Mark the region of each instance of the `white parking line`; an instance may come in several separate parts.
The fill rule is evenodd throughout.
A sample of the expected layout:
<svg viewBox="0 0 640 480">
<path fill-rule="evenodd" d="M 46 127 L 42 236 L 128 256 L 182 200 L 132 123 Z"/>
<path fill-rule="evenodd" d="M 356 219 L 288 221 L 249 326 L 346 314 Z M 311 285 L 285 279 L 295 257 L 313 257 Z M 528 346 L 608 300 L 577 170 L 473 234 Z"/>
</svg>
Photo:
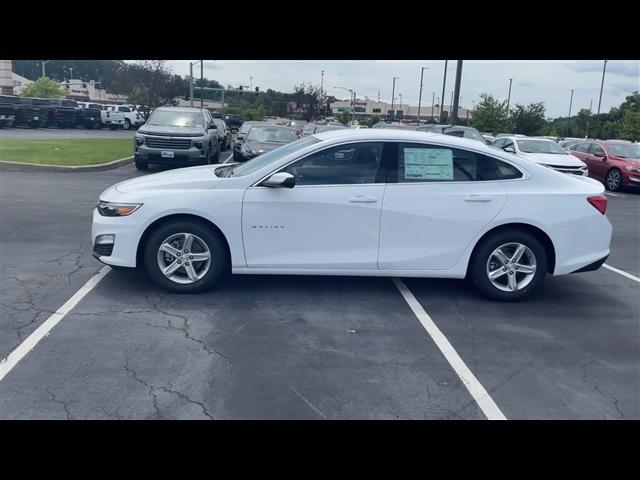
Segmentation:
<svg viewBox="0 0 640 480">
<path fill-rule="evenodd" d="M 24 357 L 67 315 L 106 275 L 112 269 L 105 265 L 99 272 L 92 277 L 65 303 L 44 322 L 14 350 L 4 359 L 0 363 L 0 381 L 4 378 L 17 364 Z"/>
<path fill-rule="evenodd" d="M 488 420 L 506 420 L 505 416 L 484 388 L 466 365 L 445 336 L 436 325 L 411 292 L 406 285 L 401 279 L 396 278 L 392 279 L 413 312 L 460 379 L 467 390 L 474 399 Z"/>
<path fill-rule="evenodd" d="M 605 192 L 606 195 L 614 196 L 619 197 L 623 197 L 623 195 L 611 193 L 612 192 Z"/>
<path fill-rule="evenodd" d="M 640 278 L 626 272 L 613 267 L 606 264 L 601 265 L 607 269 L 614 272 L 626 277 L 639 283 L 640 283 Z"/>
<path fill-rule="evenodd" d="M 233 152 L 230 152 L 229 155 L 222 163 L 226 163 L 230 161 L 231 160 L 233 156 Z"/>
</svg>

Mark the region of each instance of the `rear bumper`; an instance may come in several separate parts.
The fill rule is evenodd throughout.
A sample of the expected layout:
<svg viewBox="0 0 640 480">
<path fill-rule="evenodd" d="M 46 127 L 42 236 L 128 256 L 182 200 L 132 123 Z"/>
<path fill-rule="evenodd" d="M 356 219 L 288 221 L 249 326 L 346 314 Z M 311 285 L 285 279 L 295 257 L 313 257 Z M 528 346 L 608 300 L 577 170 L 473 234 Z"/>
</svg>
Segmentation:
<svg viewBox="0 0 640 480">
<path fill-rule="evenodd" d="M 570 273 L 581 273 L 585 272 L 598 270 L 605 262 L 607 259 L 609 255 L 607 255 L 602 258 L 579 269 L 572 272 Z"/>
</svg>

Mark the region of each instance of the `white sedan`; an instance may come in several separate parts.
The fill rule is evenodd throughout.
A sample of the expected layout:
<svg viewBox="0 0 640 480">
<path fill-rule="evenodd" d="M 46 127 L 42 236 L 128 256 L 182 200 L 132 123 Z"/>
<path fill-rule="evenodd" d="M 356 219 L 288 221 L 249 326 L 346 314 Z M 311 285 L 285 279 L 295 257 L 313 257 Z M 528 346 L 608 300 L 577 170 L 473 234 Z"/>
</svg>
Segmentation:
<svg viewBox="0 0 640 480">
<path fill-rule="evenodd" d="M 93 215 L 92 241 L 94 254 L 101 262 L 117 267 L 145 267 L 150 277 L 161 287 L 172 292 L 197 292 L 224 280 L 226 271 L 238 274 L 294 274 L 469 278 L 483 294 L 498 300 L 520 300 L 541 284 L 546 274 L 558 275 L 598 269 L 609 255 L 612 228 L 605 214 L 607 203 L 602 184 L 590 178 L 563 174 L 473 140 L 421 132 L 389 129 L 346 129 L 312 135 L 278 148 L 243 164 L 212 165 L 169 171 L 128 180 L 103 191 Z"/>
<path fill-rule="evenodd" d="M 513 153 L 523 158 L 556 170 L 565 173 L 577 175 L 588 176 L 588 167 L 584 162 L 575 156 L 570 154 L 558 143 L 550 139 L 535 137 L 504 136 L 497 139 L 491 144 L 495 147 L 500 148 L 507 152 Z"/>
</svg>

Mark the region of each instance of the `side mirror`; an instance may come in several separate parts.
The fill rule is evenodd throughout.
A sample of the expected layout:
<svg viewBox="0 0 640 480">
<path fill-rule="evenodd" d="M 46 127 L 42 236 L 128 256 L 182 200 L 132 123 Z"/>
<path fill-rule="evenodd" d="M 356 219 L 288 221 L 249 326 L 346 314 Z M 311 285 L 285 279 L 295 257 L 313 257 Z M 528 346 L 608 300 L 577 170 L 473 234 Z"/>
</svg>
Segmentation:
<svg viewBox="0 0 640 480">
<path fill-rule="evenodd" d="M 279 172 L 272 175 L 266 180 L 263 183 L 263 185 L 268 187 L 283 188 L 293 188 L 295 184 L 295 178 L 292 174 L 285 172 Z"/>
<path fill-rule="evenodd" d="M 510 146 L 506 146 L 502 148 L 505 152 L 514 153 L 515 153 L 515 151 L 514 147 Z"/>
<path fill-rule="evenodd" d="M 215 124 L 211 124 L 209 127 L 209 129 L 216 130 L 217 130 L 217 126 Z"/>
<path fill-rule="evenodd" d="M 600 157 L 604 159 L 602 160 L 606 160 L 607 157 L 605 152 L 595 152 L 593 155 L 597 157 Z"/>
</svg>

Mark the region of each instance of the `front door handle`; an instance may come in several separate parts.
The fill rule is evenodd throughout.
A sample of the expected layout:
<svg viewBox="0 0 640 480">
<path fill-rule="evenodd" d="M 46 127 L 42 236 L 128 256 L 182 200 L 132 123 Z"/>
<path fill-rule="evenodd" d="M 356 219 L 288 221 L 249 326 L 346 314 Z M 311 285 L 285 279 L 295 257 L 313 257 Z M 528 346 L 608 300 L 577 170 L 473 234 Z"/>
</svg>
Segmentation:
<svg viewBox="0 0 640 480">
<path fill-rule="evenodd" d="M 377 202 L 377 198 L 369 195 L 357 195 L 350 198 L 348 202 L 355 203 L 373 203 Z"/>
<path fill-rule="evenodd" d="M 467 202 L 489 202 L 491 201 L 491 197 L 487 196 L 479 195 L 468 195 L 463 198 Z"/>
</svg>

